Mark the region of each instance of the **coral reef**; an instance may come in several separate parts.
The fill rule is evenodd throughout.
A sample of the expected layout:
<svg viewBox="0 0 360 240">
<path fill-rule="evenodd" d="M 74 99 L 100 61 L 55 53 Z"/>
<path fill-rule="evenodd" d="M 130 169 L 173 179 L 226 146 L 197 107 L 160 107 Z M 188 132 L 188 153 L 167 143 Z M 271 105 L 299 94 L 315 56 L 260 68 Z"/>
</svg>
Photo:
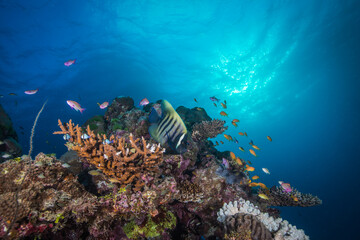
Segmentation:
<svg viewBox="0 0 360 240">
<path fill-rule="evenodd" d="M 279 218 L 279 210 L 268 208 L 270 204 L 254 195 L 255 191 L 248 186 L 249 175 L 244 169 L 245 161 L 239 158 L 232 158 L 229 151 L 219 152 L 208 138 L 212 138 L 224 132 L 227 128 L 224 121 L 211 119 L 203 108 L 190 109 L 183 107 L 176 109 L 184 121 L 192 138 L 188 138 L 187 152 L 180 155 L 154 142 L 148 133 L 148 118 L 150 107 L 159 104 L 149 104 L 141 110 L 134 106 L 134 101 L 128 97 L 119 97 L 114 100 L 103 117 L 97 116 L 89 120 L 81 128 L 70 121 L 64 125 L 59 119 L 60 131 L 54 133 L 66 136 L 66 145 L 70 151 L 63 155 L 60 161 L 53 156 L 40 153 L 33 162 L 29 156 L 0 164 L 0 175 L 3 181 L 0 185 L 0 237 L 5 237 L 8 232 L 10 238 L 73 239 L 235 239 L 249 240 L 251 239 L 302 240 L 308 239 L 304 232 Z M 274 203 L 279 204 L 289 200 L 287 195 L 279 197 L 276 189 L 266 190 L 266 194 L 270 197 L 274 194 Z M 302 205 L 311 205 L 316 199 L 310 200 L 308 195 L 302 195 L 295 190 L 292 193 Z M 17 202 L 19 207 L 17 216 L 12 219 L 12 212 Z M 19 201 L 14 201 L 16 193 Z M 229 164 L 223 163 L 224 157 Z"/>
<path fill-rule="evenodd" d="M 222 207 L 217 214 L 218 216 L 218 221 L 225 223 L 227 218 L 230 216 L 233 216 L 239 213 L 244 214 L 252 215 L 258 219 L 269 231 L 277 237 L 276 239 L 299 240 L 306 240 L 310 238 L 305 235 L 304 231 L 296 228 L 295 226 L 290 225 L 287 221 L 280 218 L 273 219 L 268 213 L 264 213 L 259 210 L 258 207 L 253 204 L 249 201 L 245 200 L 241 198 L 237 201 L 226 204 Z"/>
<path fill-rule="evenodd" d="M 124 138 L 119 138 L 115 139 L 113 135 L 108 139 L 104 133 L 102 136 L 93 133 L 88 126 L 86 133 L 90 138 L 86 139 L 82 139 L 83 131 L 78 125 L 75 126 L 70 120 L 66 128 L 59 119 L 58 122 L 62 131 L 54 132 L 54 134 L 70 135 L 71 150 L 78 152 L 79 156 L 85 159 L 94 166 L 100 170 L 106 175 L 117 180 L 124 188 L 130 183 L 135 191 L 140 190 L 144 185 L 143 177 L 151 176 L 153 177 L 158 171 L 158 165 L 162 162 L 162 158 L 164 150 L 160 145 L 161 144 L 155 145 L 148 144 L 144 138 L 133 139 L 133 135 L 130 134 L 128 141 Z"/>
<path fill-rule="evenodd" d="M 203 121 L 199 123 L 194 124 L 192 131 L 192 137 L 194 141 L 198 141 L 203 140 L 209 138 L 214 138 L 219 134 L 223 133 L 229 127 L 225 126 L 224 127 L 225 121 L 214 119 L 215 120 L 207 121 Z"/>
<path fill-rule="evenodd" d="M 195 123 L 198 123 L 204 121 L 211 121 L 211 118 L 209 117 L 204 109 L 205 108 L 196 107 L 192 109 L 187 108 L 183 106 L 179 106 L 176 110 L 179 115 L 183 120 L 188 130 L 188 131 L 192 131 L 192 128 Z"/>
<path fill-rule="evenodd" d="M 269 198 L 268 200 L 264 201 L 263 200 L 264 204 L 271 206 L 291 206 L 308 207 L 312 206 L 321 205 L 322 201 L 316 196 L 314 196 L 310 194 L 304 194 L 293 188 L 291 193 L 285 193 L 281 187 L 275 187 L 275 186 L 270 189 L 270 191 L 267 191 L 263 189 L 259 189 L 259 193 L 263 193 L 267 195 Z"/>
</svg>

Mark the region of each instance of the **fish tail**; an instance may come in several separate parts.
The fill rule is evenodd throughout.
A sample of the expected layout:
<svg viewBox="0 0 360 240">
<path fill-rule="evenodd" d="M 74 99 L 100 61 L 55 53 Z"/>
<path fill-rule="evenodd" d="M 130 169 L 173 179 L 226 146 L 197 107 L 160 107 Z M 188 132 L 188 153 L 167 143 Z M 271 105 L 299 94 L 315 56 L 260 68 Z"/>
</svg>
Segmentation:
<svg viewBox="0 0 360 240">
<path fill-rule="evenodd" d="M 86 108 L 80 108 L 80 111 L 82 114 L 85 109 L 86 111 Z"/>
</svg>

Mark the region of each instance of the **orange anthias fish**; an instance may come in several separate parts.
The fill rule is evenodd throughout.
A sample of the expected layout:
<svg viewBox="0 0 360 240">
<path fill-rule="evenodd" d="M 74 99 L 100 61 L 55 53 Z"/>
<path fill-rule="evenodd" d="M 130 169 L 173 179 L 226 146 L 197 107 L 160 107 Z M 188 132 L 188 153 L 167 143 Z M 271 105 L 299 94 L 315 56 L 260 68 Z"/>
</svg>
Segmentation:
<svg viewBox="0 0 360 240">
<path fill-rule="evenodd" d="M 254 171 L 255 169 L 255 168 L 248 165 L 247 164 L 245 170 L 251 172 L 249 171 Z"/>
<path fill-rule="evenodd" d="M 243 164 L 240 158 L 237 157 L 236 159 L 237 165 L 238 163 L 241 167 Z"/>
<path fill-rule="evenodd" d="M 222 141 L 219 142 L 222 144 L 224 144 L 224 142 Z"/>
<path fill-rule="evenodd" d="M 258 183 L 253 182 L 248 185 L 251 187 L 257 187 L 258 185 Z"/>
<path fill-rule="evenodd" d="M 264 189 L 267 189 L 266 185 L 262 183 L 258 183 L 258 187 L 259 186 Z"/>
<path fill-rule="evenodd" d="M 215 107 L 217 107 L 216 103 L 213 103 Z"/>
<path fill-rule="evenodd" d="M 251 164 L 253 163 L 249 160 L 247 160 L 248 164 L 252 165 Z"/>
<path fill-rule="evenodd" d="M 237 119 L 233 119 L 232 122 L 236 122 L 235 123 L 240 121 Z"/>
<path fill-rule="evenodd" d="M 240 150 L 244 152 L 244 148 L 243 147 L 239 147 L 239 151 Z"/>
<path fill-rule="evenodd" d="M 221 106 L 225 109 L 227 108 L 226 104 L 222 103 L 221 102 Z"/>
<path fill-rule="evenodd" d="M 271 143 L 272 139 L 270 136 L 267 136 L 267 138 Z"/>
<path fill-rule="evenodd" d="M 217 140 L 216 142 L 216 146 L 220 145 L 219 144 Z"/>
<path fill-rule="evenodd" d="M 224 136 L 227 140 L 232 141 L 233 141 L 233 139 L 230 135 L 224 134 Z"/>
<path fill-rule="evenodd" d="M 244 135 L 247 137 L 248 136 L 246 132 L 244 132 Z"/>
<path fill-rule="evenodd" d="M 259 178 L 259 176 L 256 175 L 251 178 L 254 180 L 260 179 Z"/>
<path fill-rule="evenodd" d="M 244 133 L 241 132 L 237 133 L 241 136 L 244 136 Z"/>
<path fill-rule="evenodd" d="M 228 114 L 223 111 L 221 111 L 220 114 L 222 116 L 228 116 Z"/>
<path fill-rule="evenodd" d="M 235 160 L 236 158 L 235 154 L 232 152 L 230 152 L 230 155 L 231 159 Z"/>
<path fill-rule="evenodd" d="M 232 126 L 233 124 L 236 128 L 237 127 L 239 126 L 234 122 L 232 122 Z"/>
<path fill-rule="evenodd" d="M 80 111 L 82 113 L 85 109 L 86 108 L 81 108 L 80 104 L 76 102 L 71 100 L 67 100 L 67 103 L 71 108 L 77 110 L 75 111 Z"/>
<path fill-rule="evenodd" d="M 252 155 L 256 157 L 257 156 L 254 150 L 251 149 L 249 150 Z"/>
<path fill-rule="evenodd" d="M 253 148 L 257 150 L 260 150 L 260 148 L 255 145 L 252 145 Z"/>
<path fill-rule="evenodd" d="M 198 102 L 196 98 L 195 97 L 194 100 L 197 104 Z"/>
</svg>

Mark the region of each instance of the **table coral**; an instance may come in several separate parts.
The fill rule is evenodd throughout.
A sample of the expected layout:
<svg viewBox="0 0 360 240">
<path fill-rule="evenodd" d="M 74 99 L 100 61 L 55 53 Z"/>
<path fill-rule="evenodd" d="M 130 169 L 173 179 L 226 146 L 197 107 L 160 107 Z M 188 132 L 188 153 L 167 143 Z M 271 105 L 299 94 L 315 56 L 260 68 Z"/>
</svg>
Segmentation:
<svg viewBox="0 0 360 240">
<path fill-rule="evenodd" d="M 192 137 L 194 141 L 198 141 L 203 140 L 209 138 L 214 138 L 219 134 L 223 133 L 229 127 L 225 126 L 224 127 L 225 121 L 214 119 L 215 120 L 207 121 L 203 121 L 194 125 L 192 131 Z"/>
<path fill-rule="evenodd" d="M 294 206 L 307 207 L 314 206 L 322 204 L 322 201 L 316 196 L 314 196 L 310 194 L 304 194 L 293 188 L 292 192 L 288 193 L 284 192 L 284 190 L 280 187 L 273 187 L 269 190 L 259 189 L 259 193 L 267 194 L 266 195 L 270 198 L 267 200 L 262 201 L 267 205 L 272 206 Z"/>
<path fill-rule="evenodd" d="M 80 156 L 100 170 L 111 179 L 115 179 L 124 187 L 131 184 L 134 191 L 141 190 L 144 185 L 143 176 L 154 175 L 159 172 L 158 165 L 162 163 L 164 150 L 159 144 L 155 145 L 148 144 L 144 138 L 140 138 L 134 139 L 132 133 L 127 140 L 125 137 L 115 138 L 112 134 L 109 138 L 104 134 L 102 135 L 96 134 L 87 127 L 86 132 L 89 137 L 88 139 L 82 139 L 81 137 L 84 133 L 82 129 L 77 125 L 74 125 L 71 120 L 64 126 L 60 120 L 57 120 L 62 131 L 54 132 L 54 134 L 61 134 L 70 136 L 69 142 L 72 150 L 76 151 Z"/>
</svg>

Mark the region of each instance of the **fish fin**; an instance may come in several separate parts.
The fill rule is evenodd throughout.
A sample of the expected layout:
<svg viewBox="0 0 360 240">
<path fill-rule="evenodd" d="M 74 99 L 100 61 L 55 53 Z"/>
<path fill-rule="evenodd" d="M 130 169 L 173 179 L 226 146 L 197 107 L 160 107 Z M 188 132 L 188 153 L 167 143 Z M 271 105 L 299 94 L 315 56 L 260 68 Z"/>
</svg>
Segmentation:
<svg viewBox="0 0 360 240">
<path fill-rule="evenodd" d="M 102 105 L 99 103 L 98 103 L 97 102 L 98 106 Z"/>
<path fill-rule="evenodd" d="M 152 108 L 149 116 L 149 122 L 152 123 L 156 123 L 158 122 L 160 118 L 156 110 L 154 109 L 156 108 Z"/>
<path fill-rule="evenodd" d="M 86 108 L 80 108 L 80 111 L 82 114 L 85 109 L 86 111 Z"/>
</svg>

